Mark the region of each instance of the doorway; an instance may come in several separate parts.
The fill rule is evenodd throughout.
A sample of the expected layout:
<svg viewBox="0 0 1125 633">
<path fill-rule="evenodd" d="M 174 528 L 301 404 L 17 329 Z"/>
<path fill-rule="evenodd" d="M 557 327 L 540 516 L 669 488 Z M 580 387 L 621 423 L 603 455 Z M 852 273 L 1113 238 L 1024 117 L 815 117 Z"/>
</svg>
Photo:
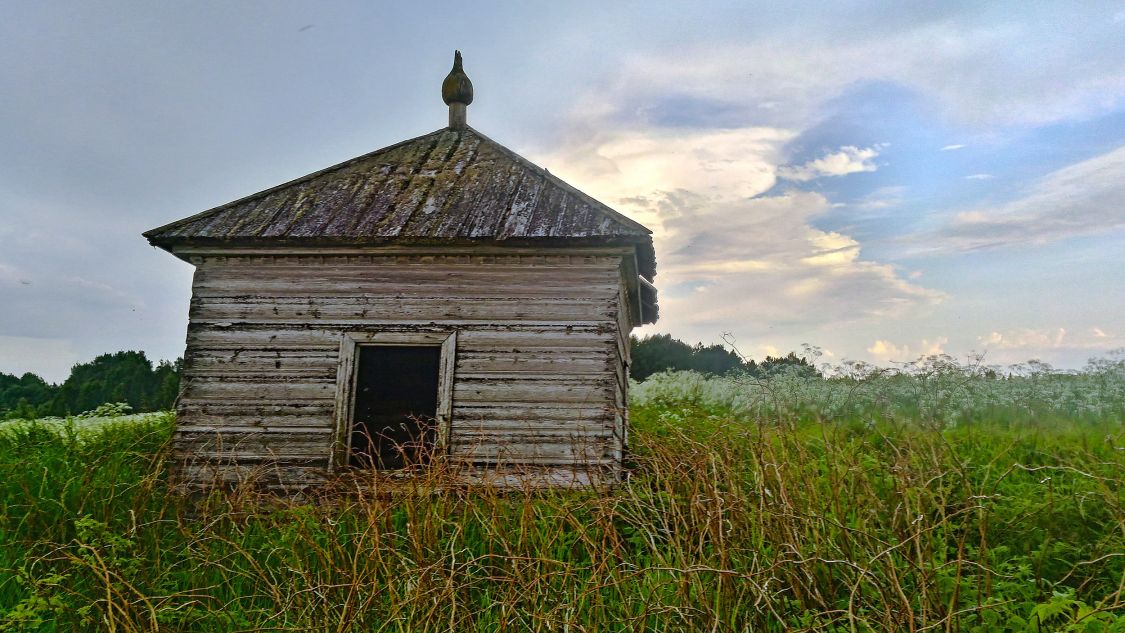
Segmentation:
<svg viewBox="0 0 1125 633">
<path fill-rule="evenodd" d="M 428 463 L 433 453 L 438 432 L 439 387 L 442 363 L 442 347 L 435 345 L 416 346 L 400 345 L 361 345 L 355 349 L 354 400 L 351 414 L 350 447 L 349 463 L 353 466 L 386 470 L 396 470 Z"/>
</svg>

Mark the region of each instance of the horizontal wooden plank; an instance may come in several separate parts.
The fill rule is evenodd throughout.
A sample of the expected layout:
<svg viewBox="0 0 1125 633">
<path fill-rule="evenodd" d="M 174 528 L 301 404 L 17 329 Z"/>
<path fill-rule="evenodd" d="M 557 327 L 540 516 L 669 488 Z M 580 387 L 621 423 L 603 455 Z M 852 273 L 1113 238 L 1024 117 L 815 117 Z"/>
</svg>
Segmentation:
<svg viewBox="0 0 1125 633">
<path fill-rule="evenodd" d="M 246 435 L 257 434 L 273 437 L 295 437 L 320 438 L 331 435 L 334 431 L 334 427 L 322 425 L 302 425 L 230 424 L 230 420 L 223 420 L 224 424 L 187 424 L 177 423 L 175 431 L 177 436 L 191 437 L 207 435 L 219 435 L 228 439 Z"/>
<path fill-rule="evenodd" d="M 609 300 L 614 294 L 616 287 L 606 284 L 593 284 L 578 286 L 555 284 L 545 285 L 530 283 L 463 285 L 451 281 L 443 284 L 422 284 L 411 286 L 399 284 L 393 286 L 357 281 L 349 284 L 328 285 L 312 283 L 279 282 L 269 283 L 265 282 L 243 283 L 221 282 L 193 287 L 193 295 L 205 298 L 235 296 L 249 298 L 332 296 L 353 296 L 370 295 L 407 300 L 444 297 L 452 301 L 472 301 L 484 299 L 521 298 L 529 300 L 540 300 L 553 297 L 562 297 Z"/>
<path fill-rule="evenodd" d="M 411 266 L 323 263 L 311 262 L 307 265 L 239 266 L 205 264 L 196 268 L 201 273 L 195 277 L 197 285 L 215 285 L 225 283 L 278 282 L 344 284 L 356 282 L 376 283 L 382 285 L 405 285 L 438 284 L 451 281 L 469 285 L 491 282 L 503 283 L 526 280 L 556 285 L 605 284 L 620 287 L 621 281 L 619 273 L 611 266 L 508 266 L 495 264 L 443 266 L 439 264 Z"/>
<path fill-rule="evenodd" d="M 453 436 L 489 436 L 497 438 L 504 438 L 522 434 L 562 438 L 613 433 L 613 418 L 587 421 L 559 420 L 555 421 L 547 420 L 531 422 L 523 420 L 501 419 L 493 419 L 482 421 L 467 421 L 453 419 L 451 427 Z"/>
<path fill-rule="evenodd" d="M 305 378 L 299 381 L 293 380 L 285 380 L 285 376 L 277 376 L 275 380 L 241 380 L 223 377 L 199 377 L 186 379 L 184 389 L 184 398 L 194 400 L 244 400 L 266 402 L 283 402 L 291 400 L 333 400 L 336 392 L 336 384 L 335 380 Z"/>
<path fill-rule="evenodd" d="M 616 320 L 616 306 L 603 300 L 548 297 L 527 298 L 509 297 L 451 301 L 449 296 L 416 298 L 408 297 L 329 297 L 311 296 L 252 298 L 243 296 L 195 297 L 189 311 L 191 320 L 201 322 L 294 322 L 323 321 L 334 322 L 397 321 L 423 322 L 436 320 L 466 322 L 524 321 L 557 323 L 564 322 L 603 322 Z"/>
<path fill-rule="evenodd" d="M 384 284 L 430 284 L 453 280 L 469 284 L 494 281 L 523 280 L 557 284 L 605 283 L 619 285 L 620 273 L 613 265 L 574 266 L 481 264 L 475 265 L 375 265 L 364 263 L 349 264 L 338 261 L 319 262 L 311 261 L 301 265 L 255 265 L 241 266 L 204 264 L 197 269 L 202 273 L 199 277 L 200 284 L 241 281 L 345 282 L 362 281 Z"/>
<path fill-rule="evenodd" d="M 205 462 L 196 460 L 179 462 L 173 465 L 172 474 L 179 487 L 199 487 L 220 484 L 224 485 L 241 484 L 265 484 L 271 487 L 285 485 L 298 487 L 323 484 L 327 477 L 327 464 L 287 463 L 276 463 L 264 464 Z"/>
<path fill-rule="evenodd" d="M 193 323 L 189 327 L 187 342 L 189 350 L 205 349 L 213 351 L 225 350 L 251 350 L 262 353 L 269 352 L 320 349 L 326 352 L 338 350 L 343 333 L 366 329 L 352 326 L 327 327 L 319 323 L 315 326 L 283 328 L 242 324 L 223 327 Z M 458 351 L 470 352 L 509 351 L 513 352 L 536 351 L 553 351 L 562 352 L 573 349 L 608 350 L 614 345 L 612 330 L 597 326 L 558 326 L 524 325 L 497 326 L 490 324 L 459 328 Z M 449 326 L 441 323 L 423 325 L 388 324 L 378 330 L 389 332 L 448 332 Z"/>
<path fill-rule="evenodd" d="M 311 442 L 291 440 L 282 441 L 275 439 L 272 444 L 262 440 L 244 439 L 234 443 L 201 440 L 191 441 L 186 439 L 176 438 L 173 443 L 173 455 L 175 459 L 200 459 L 206 461 L 229 461 L 233 463 L 245 463 L 278 460 L 327 460 L 329 455 L 329 442 Z"/>
<path fill-rule="evenodd" d="M 323 465 L 326 469 L 329 452 L 327 448 L 309 446 L 279 447 L 258 447 L 247 445 L 240 445 L 236 447 L 220 446 L 206 444 L 184 443 L 172 452 L 172 459 L 180 462 L 197 461 L 208 463 L 223 463 L 244 465 L 259 464 L 283 464 L 294 463 Z"/>
<path fill-rule="evenodd" d="M 521 464 L 562 464 L 566 463 L 591 464 L 601 464 L 608 463 L 610 459 L 608 443 L 567 444 L 563 443 L 551 444 L 546 443 L 521 445 L 504 443 L 496 444 L 479 442 L 470 444 L 453 444 L 450 448 L 450 458 L 478 462 Z"/>
<path fill-rule="evenodd" d="M 242 320 L 191 319 L 192 327 L 201 328 L 212 327 L 222 329 L 257 328 L 269 327 L 279 330 L 298 330 L 312 327 L 344 331 L 380 331 L 393 328 L 401 329 L 435 327 L 460 330 L 479 328 L 494 328 L 506 326 L 543 329 L 561 327 L 558 320 L 533 321 L 525 319 L 513 319 L 493 318 L 472 320 L 458 319 L 411 319 L 389 320 L 371 318 L 337 319 L 324 319 L 302 318 L 286 320 Z M 570 320 L 565 322 L 565 327 L 591 329 L 613 329 L 613 319 L 599 320 Z"/>
<path fill-rule="evenodd" d="M 578 374 L 601 374 L 611 370 L 612 356 L 604 350 L 569 350 L 565 352 L 532 350 L 517 353 L 509 351 L 492 351 L 488 352 L 462 351 L 458 353 L 456 369 L 458 373 L 469 373 L 480 374 L 496 372 L 501 373 L 515 372 L 530 373 Z"/>
<path fill-rule="evenodd" d="M 216 247 L 177 247 L 177 251 L 200 253 L 192 259 L 196 265 L 243 267 L 286 266 L 338 266 L 342 265 L 434 268 L 447 266 L 478 267 L 482 266 L 513 267 L 545 266 L 556 267 L 619 267 L 623 256 L 633 255 L 632 247 L 561 248 L 545 248 L 477 245 L 457 247 L 449 245 L 400 247 L 388 246 L 346 247 L 285 245 L 274 247 L 259 247 L 227 248 L 225 254 L 215 253 Z M 213 254 L 205 254 L 209 249 Z"/>
<path fill-rule="evenodd" d="M 563 352 L 576 349 L 598 350 L 606 349 L 614 344 L 613 339 L 612 328 L 568 326 L 564 324 L 553 327 L 531 327 L 471 328 L 460 332 L 458 342 L 458 350 L 482 352 L 500 350 L 508 350 L 517 352 L 536 351 L 552 351 Z"/>
<path fill-rule="evenodd" d="M 513 400 L 505 402 L 486 402 L 482 403 L 454 402 L 453 416 L 456 420 L 465 421 L 496 419 L 512 419 L 533 421 L 538 420 L 574 420 L 599 419 L 604 416 L 613 414 L 607 403 L 551 402 L 532 400 L 519 401 Z"/>
<path fill-rule="evenodd" d="M 455 297 L 598 297 L 610 301 L 620 293 L 621 280 L 615 271 L 583 268 L 562 269 L 540 268 L 454 267 L 449 268 L 309 265 L 300 268 L 204 266 L 198 268 L 193 282 L 193 293 L 195 297 L 229 296 L 263 297 L 267 296 L 290 297 L 297 295 L 322 296 L 355 296 L 363 294 L 388 296 Z"/>
<path fill-rule="evenodd" d="M 236 412 L 219 415 L 209 415 L 190 409 L 177 416 L 179 426 L 198 428 L 223 428 L 227 427 L 248 430 L 258 429 L 313 428 L 331 429 L 335 427 L 335 422 L 331 411 L 321 414 L 310 414 L 270 415 L 256 414 L 248 410 L 239 410 L 237 406 L 233 406 Z"/>
<path fill-rule="evenodd" d="M 234 369 L 220 366 L 206 367 L 201 368 L 194 365 L 183 369 L 184 378 L 218 378 L 242 381 L 264 381 L 270 379 L 286 381 L 319 380 L 335 379 L 338 370 L 334 365 L 330 366 L 289 369 L 262 367 L 253 370 L 247 369 Z"/>
<path fill-rule="evenodd" d="M 179 407 L 177 416 L 179 420 L 185 415 L 205 417 L 210 416 L 218 419 L 241 415 L 290 419 L 303 417 L 316 418 L 333 415 L 335 403 L 321 401 L 297 402 L 291 401 L 250 403 L 245 402 L 221 403 L 207 401 L 195 402 L 189 407 Z"/>
<path fill-rule="evenodd" d="M 186 375 L 212 373 L 237 372 L 286 372 L 294 374 L 315 374 L 330 371 L 335 371 L 338 360 L 338 349 L 321 348 L 288 350 L 273 350 L 269 351 L 237 349 L 213 349 L 201 348 L 192 350 L 185 360 Z"/>
<path fill-rule="evenodd" d="M 610 383 L 595 381 L 557 381 L 483 382 L 479 381 L 469 382 L 458 380 L 454 386 L 454 403 L 490 403 L 510 401 L 522 402 L 533 400 L 550 403 L 565 402 L 597 403 L 612 402 L 614 386 Z"/>
<path fill-rule="evenodd" d="M 254 265 L 265 263 L 290 263 L 299 264 L 311 261 L 330 263 L 344 260 L 365 263 L 387 260 L 388 264 L 399 265 L 414 263 L 431 266 L 436 262 L 457 262 L 469 265 L 494 264 L 504 262 L 518 262 L 524 264 L 539 262 L 569 261 L 573 264 L 584 262 L 607 262 L 617 266 L 624 256 L 632 257 L 636 251 L 634 246 L 537 246 L 493 245 L 478 243 L 474 244 L 406 245 L 383 244 L 375 245 L 312 245 L 290 244 L 270 246 L 237 246 L 226 244 L 196 245 L 179 245 L 174 248 L 177 254 L 190 255 L 195 263 L 220 263 Z"/>
<path fill-rule="evenodd" d="M 611 425 L 576 427 L 524 427 L 502 428 L 485 427 L 463 428 L 454 427 L 450 441 L 450 445 L 462 445 L 482 443 L 488 444 L 517 446 L 522 445 L 557 444 L 580 445 L 592 443 L 603 444 L 612 438 L 613 430 Z"/>
<path fill-rule="evenodd" d="M 234 446 L 244 442 L 271 443 L 292 443 L 307 442 L 320 443 L 332 434 L 332 429 L 320 427 L 281 427 L 268 431 L 264 428 L 230 427 L 230 431 L 223 431 L 224 427 L 210 427 L 195 425 L 177 425 L 174 434 L 174 443 L 188 442 L 193 443 L 213 443 Z"/>
</svg>

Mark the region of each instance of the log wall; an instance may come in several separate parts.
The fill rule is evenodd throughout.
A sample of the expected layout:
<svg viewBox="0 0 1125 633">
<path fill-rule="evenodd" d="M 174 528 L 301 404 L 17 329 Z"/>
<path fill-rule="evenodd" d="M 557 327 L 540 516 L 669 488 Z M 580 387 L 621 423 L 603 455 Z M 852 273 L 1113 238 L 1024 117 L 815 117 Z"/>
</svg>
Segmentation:
<svg viewBox="0 0 1125 633">
<path fill-rule="evenodd" d="M 584 482 L 590 472 L 615 473 L 620 465 L 626 426 L 628 336 L 631 326 L 621 253 L 546 254 L 480 255 L 465 254 L 263 255 L 194 255 L 190 260 L 196 265 L 184 373 L 174 445 L 177 479 L 187 485 L 229 483 L 252 478 L 268 486 L 299 487 L 322 482 L 329 473 L 334 444 L 342 438 L 334 422 L 341 341 L 347 332 L 457 332 L 448 456 L 450 462 L 475 471 L 524 467 L 549 473 L 555 483 Z"/>
</svg>

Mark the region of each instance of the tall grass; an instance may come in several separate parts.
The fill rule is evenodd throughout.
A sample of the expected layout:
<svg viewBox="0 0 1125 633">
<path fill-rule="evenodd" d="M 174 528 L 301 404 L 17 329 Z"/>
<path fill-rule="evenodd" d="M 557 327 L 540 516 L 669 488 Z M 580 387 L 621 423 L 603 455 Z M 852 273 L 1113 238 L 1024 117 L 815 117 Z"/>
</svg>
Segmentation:
<svg viewBox="0 0 1125 633">
<path fill-rule="evenodd" d="M 654 387 L 634 405 L 631 477 L 613 490 L 532 492 L 450 487 L 438 471 L 393 494 L 362 487 L 301 501 L 262 498 L 248 488 L 191 502 L 169 493 L 163 481 L 171 417 L 103 428 L 81 436 L 29 423 L 0 432 L 0 630 L 29 631 L 526 631 L 698 630 L 703 631 L 1125 631 L 1124 426 L 1110 415 L 1036 418 L 1019 409 L 987 409 L 958 424 L 936 425 L 904 409 L 823 411 L 812 400 L 799 407 L 755 410 L 692 392 L 691 384 L 722 392 L 730 383 L 664 376 L 666 390 L 656 398 Z M 670 396 L 675 380 L 687 395 Z"/>
</svg>

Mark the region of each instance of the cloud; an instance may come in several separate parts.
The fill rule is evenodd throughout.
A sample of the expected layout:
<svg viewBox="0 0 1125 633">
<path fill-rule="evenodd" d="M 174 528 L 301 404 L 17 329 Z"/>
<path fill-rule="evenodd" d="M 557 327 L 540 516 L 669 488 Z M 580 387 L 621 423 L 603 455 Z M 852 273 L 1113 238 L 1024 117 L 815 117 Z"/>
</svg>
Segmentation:
<svg viewBox="0 0 1125 633">
<path fill-rule="evenodd" d="M 941 147 L 939 151 L 949 151 L 958 150 L 967 146 L 964 144 L 952 144 Z"/>
<path fill-rule="evenodd" d="M 802 21 L 799 33 L 777 28 L 750 42 L 715 42 L 660 51 L 644 50 L 625 60 L 617 76 L 590 98 L 603 106 L 597 116 L 611 110 L 635 122 L 642 121 L 654 104 L 687 95 L 693 98 L 742 109 L 744 119 L 788 127 L 805 127 L 822 115 L 821 106 L 863 82 L 891 82 L 921 94 L 942 116 L 985 132 L 998 126 L 1037 126 L 1110 112 L 1125 102 L 1125 38 L 1102 17 L 1072 12 L 1067 22 L 1083 25 L 1082 36 L 1060 36 L 1049 15 L 991 15 L 984 20 L 978 11 L 951 8 L 943 15 L 897 21 L 875 10 L 857 18 L 878 24 L 879 37 L 850 37 L 847 17 L 832 24 Z M 1037 50 L 1030 59 L 1026 50 Z"/>
<path fill-rule="evenodd" d="M 922 339 L 918 345 L 913 348 L 909 345 L 899 345 L 883 339 L 876 340 L 866 351 L 876 360 L 882 362 L 902 362 L 911 361 L 924 356 L 945 354 L 944 346 L 948 343 L 948 337 L 938 337 L 933 340 Z"/>
<path fill-rule="evenodd" d="M 803 336 L 816 327 L 897 317 L 943 300 L 944 294 L 906 281 L 892 265 L 862 259 L 862 244 L 847 234 L 815 228 L 812 220 L 829 212 L 832 206 L 824 194 L 794 190 L 765 194 L 774 190 L 783 146 L 793 134 L 783 129 L 751 128 L 721 131 L 675 130 L 606 132 L 536 158 L 560 176 L 653 228 L 660 265 L 661 327 L 688 338 L 709 338 L 734 327 L 747 336 Z"/>
<path fill-rule="evenodd" d="M 1078 367 L 1086 360 L 1113 354 L 1113 350 L 1125 348 L 1125 332 L 1104 329 L 1096 326 L 1067 328 L 1063 327 L 1018 327 L 992 331 L 976 337 L 976 350 L 984 353 L 987 361 L 992 364 L 1005 365 L 1022 363 L 1032 359 L 1048 360 L 1052 362 L 1061 362 L 1072 367 Z"/>
<path fill-rule="evenodd" d="M 873 160 L 877 157 L 882 146 L 875 146 L 862 149 L 854 146 L 843 146 L 836 152 L 830 153 L 802 165 L 794 166 L 781 166 L 778 171 L 780 177 L 784 179 L 799 182 L 803 182 L 826 176 L 840 176 L 855 173 L 876 171 L 877 167 Z"/>
<path fill-rule="evenodd" d="M 899 206 L 903 203 L 908 187 L 896 185 L 880 187 L 872 191 L 853 203 L 839 205 L 858 209 L 875 212 Z M 871 216 L 882 215 L 873 212 Z"/>
<path fill-rule="evenodd" d="M 923 248 L 937 250 L 970 250 L 1032 244 L 1038 245 L 1079 236 L 1108 233 L 1125 229 L 1125 215 L 1122 211 L 1122 202 L 1125 198 L 1125 145 L 1105 154 L 1083 161 L 1048 174 L 1017 199 L 997 206 L 976 208 L 959 213 L 934 233 L 923 235 L 917 239 L 927 245 Z"/>
<path fill-rule="evenodd" d="M 984 173 L 978 173 L 965 176 L 965 180 L 990 180 L 994 178 L 994 176 L 990 174 Z"/>
<path fill-rule="evenodd" d="M 1061 347 L 1066 337 L 1066 328 L 1044 329 L 1018 328 L 1002 332 L 994 331 L 987 335 L 977 337 L 978 342 L 988 348 L 999 349 L 1047 348 L 1054 348 Z"/>
<path fill-rule="evenodd" d="M 908 353 L 907 348 L 898 346 L 888 341 L 882 340 L 876 340 L 871 346 L 867 348 L 867 352 L 879 360 L 886 361 L 895 358 L 900 359 L 905 357 Z"/>
<path fill-rule="evenodd" d="M 584 131 L 575 134 L 576 141 L 536 156 L 538 162 L 601 200 L 636 213 L 635 218 L 660 231 L 666 219 L 681 216 L 687 210 L 706 205 L 715 200 L 750 198 L 766 192 L 776 184 L 782 146 L 795 135 L 791 132 L 780 128 L 750 127 L 739 129 L 694 131 L 690 130 Z M 596 126 L 602 130 L 609 126 Z"/>
<path fill-rule="evenodd" d="M 1099 327 L 1090 327 L 1084 332 L 1073 334 L 1063 327 L 1055 328 L 1016 328 L 1003 331 L 993 331 L 988 334 L 977 337 L 978 343 L 987 349 L 1000 350 L 1025 350 L 1042 352 L 1057 349 L 1070 349 L 1105 350 L 1125 343 L 1125 337 L 1109 334 Z"/>
</svg>

